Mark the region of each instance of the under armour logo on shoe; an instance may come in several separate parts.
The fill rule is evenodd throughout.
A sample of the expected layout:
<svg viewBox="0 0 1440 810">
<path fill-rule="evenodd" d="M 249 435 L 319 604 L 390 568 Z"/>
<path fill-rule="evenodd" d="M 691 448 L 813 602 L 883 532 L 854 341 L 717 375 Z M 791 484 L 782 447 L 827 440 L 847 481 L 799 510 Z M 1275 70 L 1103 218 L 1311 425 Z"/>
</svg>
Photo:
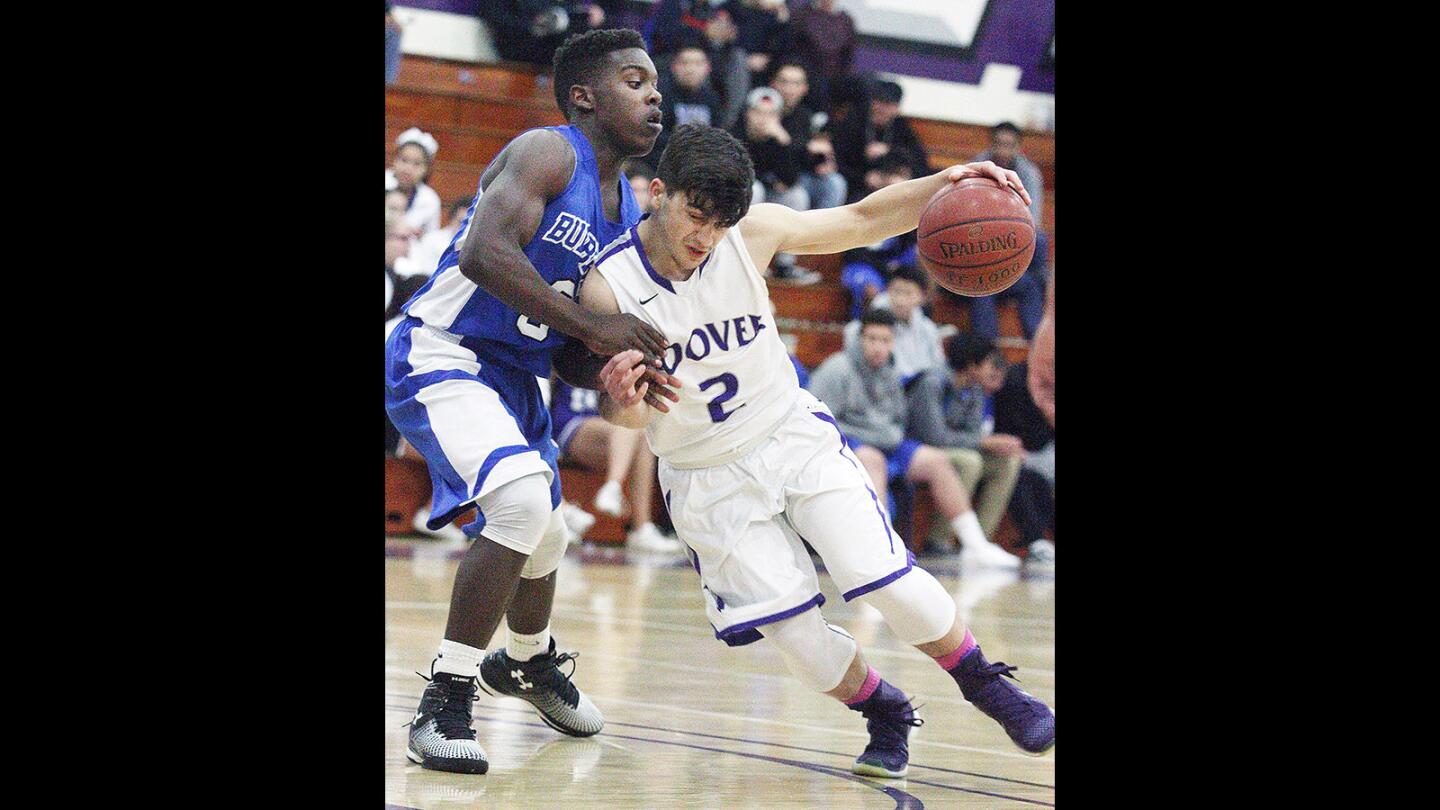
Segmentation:
<svg viewBox="0 0 1440 810">
<path fill-rule="evenodd" d="M 517 682 L 520 688 L 528 690 L 533 688 L 533 684 L 528 682 L 523 679 L 523 671 L 516 669 L 509 672 Z"/>
</svg>

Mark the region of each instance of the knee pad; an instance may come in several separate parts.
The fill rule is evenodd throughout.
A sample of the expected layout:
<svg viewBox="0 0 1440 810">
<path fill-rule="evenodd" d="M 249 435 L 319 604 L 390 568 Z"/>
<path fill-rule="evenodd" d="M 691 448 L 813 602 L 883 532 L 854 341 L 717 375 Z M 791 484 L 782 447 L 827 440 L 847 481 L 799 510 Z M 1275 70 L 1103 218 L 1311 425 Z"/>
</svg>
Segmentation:
<svg viewBox="0 0 1440 810">
<path fill-rule="evenodd" d="M 532 554 L 541 543 L 551 519 L 550 487 L 546 475 L 533 473 L 504 484 L 479 499 L 477 505 L 485 520 L 481 535 L 498 544 L 528 556 Z"/>
<path fill-rule="evenodd" d="M 856 653 L 857 646 L 852 636 L 842 629 L 828 624 L 817 609 L 811 609 L 797 616 L 760 627 L 760 631 L 780 652 L 789 670 L 808 688 L 821 692 L 827 692 L 839 686 Z"/>
<path fill-rule="evenodd" d="M 559 508 L 550 513 L 550 519 L 540 543 L 530 556 L 522 570 L 520 576 L 526 579 L 542 579 L 556 570 L 569 544 L 569 532 Z"/>
<path fill-rule="evenodd" d="M 948 592 L 927 571 L 913 566 L 907 574 L 885 586 L 856 598 L 878 610 L 899 639 L 906 644 L 913 646 L 938 640 L 950 631 L 956 618 L 956 604 Z"/>
</svg>

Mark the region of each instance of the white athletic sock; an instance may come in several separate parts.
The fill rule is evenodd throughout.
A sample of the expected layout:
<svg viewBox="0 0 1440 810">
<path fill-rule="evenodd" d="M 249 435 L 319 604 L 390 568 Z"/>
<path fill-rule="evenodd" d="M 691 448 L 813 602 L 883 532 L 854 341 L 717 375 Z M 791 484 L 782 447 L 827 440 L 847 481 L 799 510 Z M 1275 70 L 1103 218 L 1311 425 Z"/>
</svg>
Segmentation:
<svg viewBox="0 0 1440 810">
<path fill-rule="evenodd" d="M 507 638 L 506 653 L 512 659 L 518 661 L 529 661 L 534 657 L 548 652 L 551 637 L 548 625 L 542 631 L 536 634 L 520 634 L 507 626 Z"/>
<path fill-rule="evenodd" d="M 985 536 L 974 511 L 970 510 L 958 516 L 950 523 L 961 541 L 962 546 L 967 547 L 977 546 L 989 542 Z"/>
<path fill-rule="evenodd" d="M 440 644 L 434 667 L 435 672 L 443 672 L 468 677 L 478 676 L 478 667 L 485 654 L 485 650 L 468 646 L 445 638 Z"/>
</svg>

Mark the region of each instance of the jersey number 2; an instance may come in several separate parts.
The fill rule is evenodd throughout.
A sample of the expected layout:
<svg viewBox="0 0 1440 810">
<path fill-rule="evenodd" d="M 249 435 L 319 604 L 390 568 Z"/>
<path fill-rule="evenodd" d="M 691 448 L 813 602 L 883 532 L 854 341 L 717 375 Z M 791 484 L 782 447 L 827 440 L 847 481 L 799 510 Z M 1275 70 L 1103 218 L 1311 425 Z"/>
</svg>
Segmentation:
<svg viewBox="0 0 1440 810">
<path fill-rule="evenodd" d="M 723 404 L 734 397 L 738 392 L 738 380 L 733 374 L 725 373 L 699 383 L 699 390 L 705 391 L 716 385 L 723 385 L 723 391 L 708 403 L 708 408 L 712 422 L 719 423 L 724 421 L 739 408 L 726 412 L 723 408 Z M 744 407 L 743 403 L 738 407 Z"/>
<path fill-rule="evenodd" d="M 538 341 L 544 341 L 548 335 L 550 326 L 531 319 L 521 314 L 517 321 L 517 329 L 521 334 Z M 553 283 L 551 287 L 562 294 L 573 299 L 576 286 L 574 281 L 569 279 L 563 279 Z"/>
</svg>

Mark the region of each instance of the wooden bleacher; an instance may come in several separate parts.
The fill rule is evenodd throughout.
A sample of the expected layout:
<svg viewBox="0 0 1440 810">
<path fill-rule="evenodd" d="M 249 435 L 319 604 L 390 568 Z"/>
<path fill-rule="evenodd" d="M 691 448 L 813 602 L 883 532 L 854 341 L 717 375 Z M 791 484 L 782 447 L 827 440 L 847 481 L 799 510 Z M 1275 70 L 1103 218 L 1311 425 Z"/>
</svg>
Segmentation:
<svg viewBox="0 0 1440 810">
<path fill-rule="evenodd" d="M 385 160 L 388 167 L 396 136 L 405 129 L 416 125 L 434 136 L 440 147 L 428 181 L 445 203 L 473 195 L 482 170 L 510 139 L 527 128 L 565 124 L 555 105 L 549 76 L 532 66 L 512 63 L 478 64 L 405 55 L 396 82 L 386 88 Z M 780 328 L 798 338 L 796 356 L 810 369 L 841 348 L 841 331 L 849 313 L 848 294 L 840 283 L 841 255 L 799 256 L 799 265 L 821 272 L 822 281 L 805 287 L 773 282 L 771 292 Z M 966 161 L 989 145 L 988 127 L 910 118 L 936 170 Z M 1022 143 L 1025 154 L 1037 163 L 1045 180 L 1042 227 L 1051 236 L 1051 262 L 1054 256 L 1054 135 L 1026 132 Z M 387 533 L 409 531 L 409 511 L 402 527 L 394 515 L 408 506 L 392 508 L 392 477 L 397 500 L 413 501 L 417 485 L 413 472 L 387 458 Z M 1023 360 L 1028 350 L 1014 302 L 999 304 L 1000 346 L 1012 362 Z M 574 468 L 563 468 L 561 480 L 568 498 L 593 512 L 590 503 L 602 477 Z M 970 324 L 966 305 L 947 295 L 933 295 L 931 301 L 932 317 L 939 325 L 952 324 L 963 330 Z M 603 542 L 623 542 L 622 521 L 602 515 L 586 539 Z M 925 536 L 919 531 L 930 524 L 930 503 L 922 489 L 916 501 L 912 547 Z M 1013 539 L 1013 530 L 1001 525 L 1000 540 Z M 428 480 L 422 483 L 428 498 Z"/>
</svg>

